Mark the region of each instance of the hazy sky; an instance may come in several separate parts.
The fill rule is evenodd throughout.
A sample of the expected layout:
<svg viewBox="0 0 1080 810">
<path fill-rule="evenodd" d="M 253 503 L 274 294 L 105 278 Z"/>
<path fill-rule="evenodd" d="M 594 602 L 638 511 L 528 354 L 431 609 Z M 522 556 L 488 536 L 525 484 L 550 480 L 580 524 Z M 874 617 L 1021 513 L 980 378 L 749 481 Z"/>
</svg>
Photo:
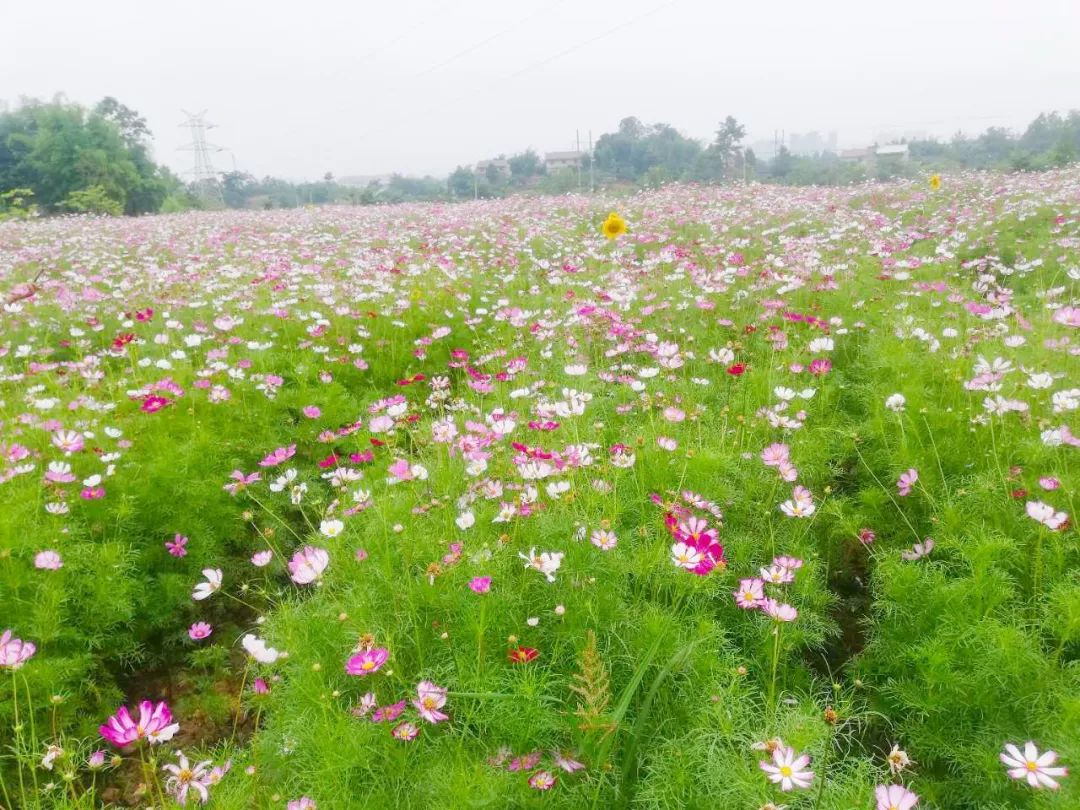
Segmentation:
<svg viewBox="0 0 1080 810">
<path fill-rule="evenodd" d="M 772 138 L 774 129 L 838 131 L 841 145 L 864 145 L 879 133 L 918 130 L 944 135 L 996 125 L 1021 128 L 1039 112 L 1080 106 L 1080 0 L 811 0 L 731 3 L 724 0 L 554 0 L 526 3 L 509 0 L 294 0 L 157 2 L 153 0 L 0 0 L 0 99 L 14 103 L 20 95 L 49 97 L 58 92 L 88 105 L 109 94 L 143 113 L 154 132 L 156 158 L 181 172 L 191 166 L 181 109 L 203 110 L 216 125 L 209 138 L 226 149 L 213 155 L 216 166 L 301 179 L 324 174 L 444 173 L 455 166 L 531 146 L 540 151 L 573 148 L 576 131 L 609 132 L 626 115 L 673 124 L 688 135 L 707 138 L 721 118 L 730 113 L 748 126 L 749 139 Z"/>
</svg>

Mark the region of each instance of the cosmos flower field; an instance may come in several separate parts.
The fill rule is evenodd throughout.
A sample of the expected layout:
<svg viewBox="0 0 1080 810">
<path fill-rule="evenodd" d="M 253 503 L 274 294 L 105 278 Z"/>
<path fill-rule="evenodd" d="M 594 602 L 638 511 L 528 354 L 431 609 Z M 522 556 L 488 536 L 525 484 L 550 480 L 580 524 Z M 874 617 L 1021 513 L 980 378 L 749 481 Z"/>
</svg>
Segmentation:
<svg viewBox="0 0 1080 810">
<path fill-rule="evenodd" d="M 1080 808 L 1080 614 L 1076 516 L 1080 463 L 1080 169 L 1043 174 L 976 174 L 838 189 L 672 186 L 623 198 L 524 198 L 464 204 L 189 214 L 128 219 L 71 218 L 0 224 L 0 778 L 0 804 L 9 808 L 175 807 L 254 808 L 877 808 Z"/>
</svg>

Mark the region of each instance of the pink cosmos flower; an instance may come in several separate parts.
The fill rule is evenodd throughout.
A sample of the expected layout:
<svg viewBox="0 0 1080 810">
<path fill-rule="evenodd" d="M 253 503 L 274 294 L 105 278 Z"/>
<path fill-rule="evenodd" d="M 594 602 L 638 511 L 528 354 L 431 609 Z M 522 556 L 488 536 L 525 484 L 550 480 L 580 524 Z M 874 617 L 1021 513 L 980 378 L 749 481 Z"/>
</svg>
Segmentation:
<svg viewBox="0 0 1080 810">
<path fill-rule="evenodd" d="M 233 481 L 223 486 L 224 490 L 235 496 L 240 492 L 261 479 L 261 473 L 255 472 L 247 476 L 241 470 L 234 470 L 230 476 Z"/>
<path fill-rule="evenodd" d="M 676 451 L 678 444 L 675 439 L 668 437 L 661 436 L 656 438 L 657 444 L 660 448 L 670 452 Z"/>
<path fill-rule="evenodd" d="M 165 546 L 169 554 L 175 557 L 180 558 L 186 556 L 187 552 L 186 546 L 189 541 L 188 538 L 177 533 L 172 541 L 166 541 Z"/>
<path fill-rule="evenodd" d="M 173 401 L 165 397 L 158 395 L 149 395 L 144 398 L 142 402 L 141 409 L 144 413 L 155 413 L 172 404 Z"/>
<path fill-rule="evenodd" d="M 396 459 L 387 470 L 391 477 L 397 481 L 407 481 L 413 479 L 413 474 L 410 465 L 406 459 Z"/>
<path fill-rule="evenodd" d="M 196 622 L 191 625 L 188 632 L 189 637 L 193 640 L 201 640 L 210 636 L 213 628 L 209 623 L 203 622 Z"/>
<path fill-rule="evenodd" d="M 549 790 L 556 784 L 557 780 L 556 776 L 545 770 L 535 772 L 529 779 L 528 783 L 531 788 L 544 791 Z"/>
<path fill-rule="evenodd" d="M 1059 489 L 1061 485 L 1059 480 L 1054 477 L 1047 476 L 1043 477 L 1040 477 L 1038 482 L 1041 488 L 1048 491 L 1051 491 Z"/>
<path fill-rule="evenodd" d="M 760 570 L 760 576 L 764 581 L 774 585 L 781 584 L 786 584 L 794 581 L 794 573 L 788 568 L 774 564 L 768 568 L 762 567 Z"/>
<path fill-rule="evenodd" d="M 98 769 L 104 766 L 105 758 L 105 750 L 100 749 L 93 752 L 87 759 L 87 766 L 92 770 Z"/>
<path fill-rule="evenodd" d="M 295 553 L 290 561 L 288 566 L 292 580 L 298 584 L 309 584 L 321 578 L 329 562 L 328 552 L 324 549 L 311 546 L 306 546 L 305 548 Z"/>
<path fill-rule="evenodd" d="M 294 456 L 296 451 L 296 443 L 286 447 L 279 447 L 265 457 L 259 462 L 259 466 L 264 467 L 271 467 L 278 466 Z"/>
<path fill-rule="evenodd" d="M 912 468 L 901 474 L 897 482 L 898 496 L 905 497 L 910 494 L 914 485 L 918 480 L 918 473 L 916 469 Z"/>
<path fill-rule="evenodd" d="M 253 554 L 251 558 L 251 563 L 257 567 L 264 567 L 271 562 L 274 553 L 270 550 L 263 550 Z"/>
<path fill-rule="evenodd" d="M 303 415 L 310 419 L 315 419 L 321 416 L 321 411 L 319 407 L 315 406 L 305 406 L 302 410 Z"/>
<path fill-rule="evenodd" d="M 82 451 L 85 446 L 85 440 L 82 434 L 74 431 L 66 430 L 60 430 L 54 433 L 51 443 L 66 454 L 70 454 Z"/>
<path fill-rule="evenodd" d="M 552 757 L 556 766 L 568 773 L 573 773 L 585 768 L 584 764 L 565 755 L 559 751 L 552 751 Z"/>
<path fill-rule="evenodd" d="M 783 745 L 776 747 L 772 753 L 772 763 L 765 761 L 760 761 L 759 766 L 767 775 L 768 780 L 775 784 L 779 784 L 782 791 L 787 792 L 797 788 L 805 788 L 809 787 L 814 776 L 812 772 L 806 769 L 810 761 L 810 757 L 806 755 L 796 757 L 793 749 Z"/>
<path fill-rule="evenodd" d="M 1025 779 L 1030 786 L 1037 789 L 1044 787 L 1056 790 L 1059 786 L 1054 777 L 1066 777 L 1068 773 L 1066 768 L 1054 765 L 1059 755 L 1053 751 L 1047 751 L 1041 755 L 1033 742 L 1029 741 L 1025 745 L 1022 754 L 1015 744 L 1005 744 L 1005 751 L 1000 754 L 1000 759 L 1007 767 L 1007 774 L 1014 779 Z"/>
<path fill-rule="evenodd" d="M 474 577 L 469 583 L 469 588 L 477 594 L 487 593 L 490 589 L 491 583 L 491 577 L 483 576 L 485 577 Z"/>
<path fill-rule="evenodd" d="M 372 716 L 372 722 L 392 722 L 400 716 L 407 706 L 407 701 L 404 699 L 396 703 L 381 707 L 375 710 Z"/>
<path fill-rule="evenodd" d="M 207 786 L 209 779 L 209 771 L 212 764 L 210 760 L 201 761 L 193 766 L 182 752 L 176 751 L 177 764 L 166 764 L 161 768 L 171 774 L 165 781 L 166 790 L 182 806 L 186 805 L 189 792 L 194 791 L 200 803 L 205 804 L 209 799 L 209 792 Z"/>
<path fill-rule="evenodd" d="M 1067 306 L 1063 306 L 1056 311 L 1053 317 L 1054 322 L 1063 325 L 1075 328 L 1080 328 L 1080 307 Z"/>
<path fill-rule="evenodd" d="M 384 648 L 372 648 L 351 656 L 346 663 L 345 670 L 349 675 L 365 676 L 378 671 L 388 659 L 388 650 Z"/>
<path fill-rule="evenodd" d="M 50 550 L 44 550 L 36 554 L 34 560 L 34 564 L 37 569 L 52 570 L 57 570 L 61 568 L 63 564 L 61 557 L 56 551 Z"/>
<path fill-rule="evenodd" d="M 790 450 L 787 444 L 779 443 L 775 443 L 765 448 L 761 454 L 762 461 L 766 466 L 773 467 L 778 467 L 781 463 L 789 461 Z"/>
<path fill-rule="evenodd" d="M 23 666 L 36 652 L 36 646 L 32 643 L 13 637 L 11 629 L 6 629 L 0 637 L 0 667 L 15 670 Z"/>
<path fill-rule="evenodd" d="M 803 567 L 804 563 L 802 559 L 789 556 L 779 556 L 774 558 L 773 564 L 787 569 L 793 572 Z"/>
<path fill-rule="evenodd" d="M 740 581 L 738 589 L 733 592 L 736 604 L 743 609 L 757 609 L 763 604 L 765 597 L 762 580 L 755 578 L 745 578 Z"/>
<path fill-rule="evenodd" d="M 773 599 L 766 597 L 761 605 L 761 609 L 768 615 L 777 621 L 789 622 L 793 621 L 797 618 L 798 614 L 797 610 L 792 606 L 784 603 L 780 603 Z"/>
<path fill-rule="evenodd" d="M 252 685 L 252 690 L 255 694 L 262 695 L 270 693 L 270 688 L 266 681 L 262 678 L 256 678 Z"/>
<path fill-rule="evenodd" d="M 317 810 L 316 802 L 308 797 L 302 796 L 301 798 L 287 802 L 286 810 Z"/>
<path fill-rule="evenodd" d="M 429 681 L 421 681 L 417 687 L 418 699 L 413 701 L 413 705 L 424 720 L 434 724 L 448 719 L 448 715 L 439 711 L 446 704 L 447 689 L 440 687 Z"/>
<path fill-rule="evenodd" d="M 1041 523 L 1052 530 L 1057 530 L 1064 526 L 1068 521 L 1068 516 L 1065 512 L 1055 511 L 1053 507 L 1045 503 L 1038 501 L 1028 501 L 1026 504 L 1026 511 L 1029 517 Z"/>
<path fill-rule="evenodd" d="M 415 724 L 409 721 L 405 721 L 392 728 L 391 733 L 394 738 L 404 741 L 411 741 L 419 735 L 420 731 L 419 727 Z"/>
<path fill-rule="evenodd" d="M 597 529 L 591 535 L 590 540 L 595 546 L 604 551 L 608 551 L 614 548 L 617 544 L 617 536 L 612 532 L 607 530 Z"/>
<path fill-rule="evenodd" d="M 99 727 L 100 734 L 115 746 L 121 748 L 142 739 L 147 739 L 152 745 L 170 740 L 179 728 L 179 723 L 171 723 L 172 717 L 168 707 L 164 701 L 160 702 L 155 706 L 151 701 L 142 701 L 139 705 L 139 722 L 133 720 L 126 706 L 122 706 L 105 724 Z"/>
<path fill-rule="evenodd" d="M 910 810 L 918 803 L 919 797 L 902 785 L 878 785 L 875 790 L 875 795 L 877 802 L 876 810 Z"/>
</svg>

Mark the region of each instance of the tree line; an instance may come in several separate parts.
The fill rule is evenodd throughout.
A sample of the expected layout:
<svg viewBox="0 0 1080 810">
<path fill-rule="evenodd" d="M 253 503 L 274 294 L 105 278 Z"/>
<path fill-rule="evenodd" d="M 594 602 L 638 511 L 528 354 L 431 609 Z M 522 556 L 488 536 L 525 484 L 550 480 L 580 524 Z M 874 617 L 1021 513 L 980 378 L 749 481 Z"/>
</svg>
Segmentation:
<svg viewBox="0 0 1080 810">
<path fill-rule="evenodd" d="M 411 201 L 490 198 L 522 193 L 565 193 L 589 187 L 589 176 L 599 187 L 653 187 L 671 182 L 718 183 L 752 181 L 798 185 L 833 185 L 953 169 L 1039 170 L 1071 163 L 1080 156 L 1080 111 L 1041 114 L 1020 134 L 995 126 L 972 138 L 958 132 L 951 140 L 917 139 L 909 141 L 907 161 L 851 161 L 829 151 L 797 156 L 783 146 L 769 160 L 762 160 L 742 144 L 746 129 L 733 116 L 726 116 L 708 142 L 692 138 L 666 123 L 647 124 L 634 117 L 623 118 L 614 132 L 601 134 L 591 153 L 582 153 L 582 165 L 548 172 L 540 155 L 532 148 L 487 162 L 485 167 L 460 165 L 445 178 L 394 175 L 363 187 L 338 182 L 329 171 L 319 182 L 296 183 L 269 176 L 260 179 L 241 171 L 225 172 L 207 186 L 189 185 L 150 157 L 151 133 L 143 116 L 108 96 L 90 109 L 58 98 L 51 101 L 23 100 L 17 108 L 0 113 L 0 218 L 42 214 L 87 213 L 134 215 L 202 208 L 281 208 L 327 204 L 372 204 Z"/>
</svg>

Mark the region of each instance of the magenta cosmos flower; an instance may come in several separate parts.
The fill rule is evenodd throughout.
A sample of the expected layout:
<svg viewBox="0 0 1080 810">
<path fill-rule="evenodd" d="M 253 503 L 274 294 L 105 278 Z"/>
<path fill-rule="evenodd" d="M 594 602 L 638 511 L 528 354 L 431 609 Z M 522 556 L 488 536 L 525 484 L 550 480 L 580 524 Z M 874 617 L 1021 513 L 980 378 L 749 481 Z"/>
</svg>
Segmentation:
<svg viewBox="0 0 1080 810">
<path fill-rule="evenodd" d="M 361 676 L 369 675 L 379 670 L 388 659 L 388 650 L 384 648 L 374 648 L 361 652 L 349 658 L 345 666 L 346 674 Z"/>
<path fill-rule="evenodd" d="M 193 640 L 201 640 L 210 636 L 213 628 L 209 623 L 203 622 L 196 622 L 190 626 L 188 633 L 190 638 Z"/>
<path fill-rule="evenodd" d="M 1066 768 L 1054 765 L 1059 754 L 1051 750 L 1041 754 L 1033 742 L 1029 741 L 1025 745 L 1023 752 L 1011 743 L 1005 745 L 1005 751 L 1000 754 L 1000 760 L 1006 765 L 1008 775 L 1016 780 L 1025 779 L 1030 786 L 1037 789 L 1044 787 L 1056 790 L 1060 786 L 1053 777 L 1066 777 L 1068 773 Z"/>
<path fill-rule="evenodd" d="M 13 637 L 11 629 L 6 629 L 0 637 L 0 668 L 18 669 L 36 653 L 36 646 L 32 643 Z"/>
<path fill-rule="evenodd" d="M 321 578 L 329 562 L 329 553 L 324 549 L 312 546 L 308 546 L 295 553 L 288 565 L 292 580 L 299 584 L 309 584 Z"/>
<path fill-rule="evenodd" d="M 477 594 L 487 593 L 490 589 L 491 583 L 491 577 L 483 576 L 485 577 L 474 577 L 469 583 L 469 588 Z"/>
<path fill-rule="evenodd" d="M 417 685 L 418 699 L 413 701 L 413 704 L 422 718 L 430 723 L 436 723 L 449 719 L 447 715 L 439 710 L 446 704 L 447 689 L 440 687 L 429 681 L 422 681 Z"/>
<path fill-rule="evenodd" d="M 877 801 L 876 810 L 911 810 L 918 802 L 918 796 L 902 785 L 878 785 L 875 790 L 875 797 Z"/>
<path fill-rule="evenodd" d="M 115 746 L 121 748 L 142 739 L 146 739 L 152 744 L 165 742 L 172 738 L 179 728 L 179 724 L 171 722 L 172 718 L 170 710 L 164 701 L 160 702 L 155 706 L 151 701 L 142 701 L 139 705 L 139 718 L 137 723 L 131 716 L 126 706 L 122 706 L 105 724 L 99 727 L 100 734 Z"/>
<path fill-rule="evenodd" d="M 773 762 L 759 761 L 759 767 L 766 773 L 769 780 L 775 784 L 779 784 L 782 791 L 790 791 L 795 788 L 806 788 L 810 785 L 814 775 L 811 771 L 806 769 L 810 761 L 810 757 L 804 754 L 797 757 L 793 749 L 786 746 L 778 746 L 772 753 Z"/>
</svg>

